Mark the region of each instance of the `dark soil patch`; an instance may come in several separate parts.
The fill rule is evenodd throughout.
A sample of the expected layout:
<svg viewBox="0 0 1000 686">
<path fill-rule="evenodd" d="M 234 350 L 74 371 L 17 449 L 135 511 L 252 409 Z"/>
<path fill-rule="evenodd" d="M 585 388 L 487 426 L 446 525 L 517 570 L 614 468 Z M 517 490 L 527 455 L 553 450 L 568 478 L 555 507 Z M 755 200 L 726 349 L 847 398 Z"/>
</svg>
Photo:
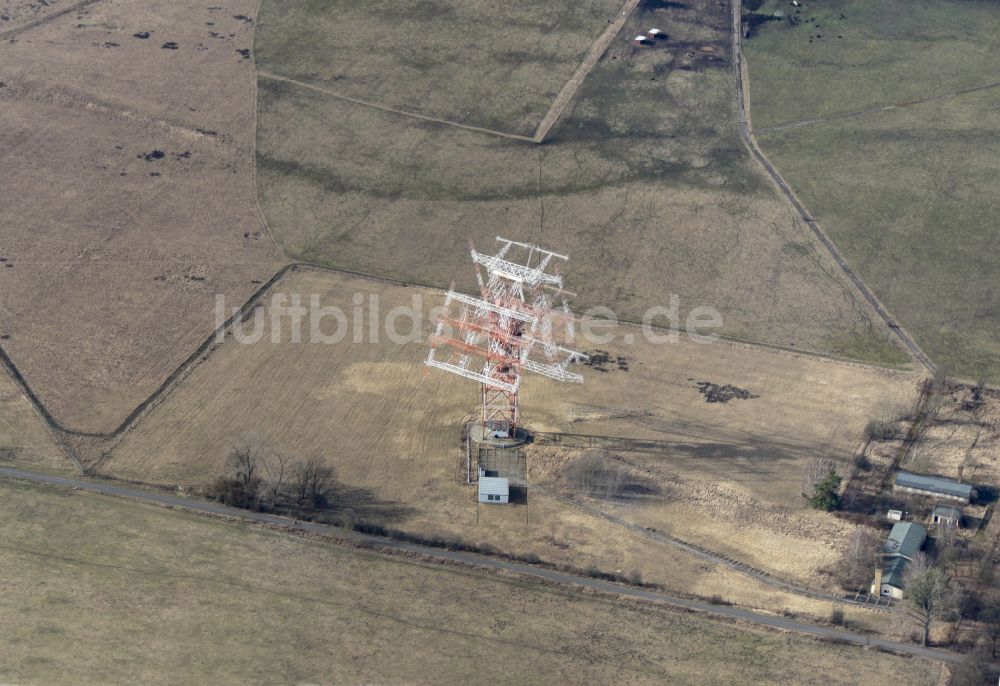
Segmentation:
<svg viewBox="0 0 1000 686">
<path fill-rule="evenodd" d="M 782 21 L 782 17 L 769 14 L 748 13 L 743 15 L 742 19 L 744 32 L 743 31 L 744 38 L 752 38 L 755 33 L 761 25 L 773 21 Z"/>
<path fill-rule="evenodd" d="M 237 49 L 236 52 L 241 55 L 244 59 L 249 59 L 251 56 L 251 51 L 248 49 Z"/>
<path fill-rule="evenodd" d="M 144 40 L 149 38 L 151 34 L 150 32 L 146 31 L 141 31 L 143 32 L 138 32 L 134 34 L 133 33 L 133 37 Z"/>
<path fill-rule="evenodd" d="M 641 6 L 642 8 L 647 10 L 666 9 L 688 9 L 688 5 L 682 2 L 677 2 L 669 0 L 644 0 Z"/>
<path fill-rule="evenodd" d="M 166 153 L 161 150 L 155 149 L 149 153 L 141 154 L 137 155 L 137 158 L 142 159 L 148 162 L 165 158 Z"/>
<path fill-rule="evenodd" d="M 619 371 L 629 372 L 630 368 L 630 359 L 624 356 L 618 356 L 612 357 L 607 351 L 601 350 L 596 350 L 588 353 L 588 358 L 584 362 L 585 366 L 589 367 L 597 371 L 606 373 L 616 367 Z"/>
<path fill-rule="evenodd" d="M 733 399 L 749 399 L 758 398 L 759 396 L 752 394 L 748 391 L 731 385 L 719 385 L 712 382 L 696 382 L 697 389 L 704 395 L 706 402 L 711 403 L 726 403 Z"/>
<path fill-rule="evenodd" d="M 174 50 L 178 49 L 178 44 L 175 42 L 170 41 L 172 42 L 165 42 L 161 47 L 164 49 Z"/>
</svg>

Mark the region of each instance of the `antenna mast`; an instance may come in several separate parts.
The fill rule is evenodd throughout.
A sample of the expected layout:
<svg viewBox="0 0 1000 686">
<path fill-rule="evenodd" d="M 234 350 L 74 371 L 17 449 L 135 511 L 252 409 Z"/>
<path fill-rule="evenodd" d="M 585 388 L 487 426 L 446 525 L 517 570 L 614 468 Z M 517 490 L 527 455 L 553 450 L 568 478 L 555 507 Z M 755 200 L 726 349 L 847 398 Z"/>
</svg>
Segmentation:
<svg viewBox="0 0 1000 686">
<path fill-rule="evenodd" d="M 480 383 L 484 436 L 496 438 L 513 438 L 520 421 L 518 395 L 522 371 L 528 371 L 560 381 L 583 383 L 583 376 L 568 369 L 571 363 L 587 358 L 584 354 L 561 346 L 555 341 L 553 319 L 563 320 L 568 340 L 573 338 L 572 322 L 565 296 L 573 295 L 563 289 L 563 279 L 557 263 L 567 261 L 568 257 L 535 246 L 498 237 L 499 249 L 495 255 L 480 253 L 470 244 L 480 292 L 479 298 L 448 289 L 445 300 L 446 314 L 438 318 L 426 364 Z M 561 312 L 554 311 L 552 301 L 556 297 L 561 299 Z M 458 313 L 451 311 L 457 304 Z"/>
</svg>

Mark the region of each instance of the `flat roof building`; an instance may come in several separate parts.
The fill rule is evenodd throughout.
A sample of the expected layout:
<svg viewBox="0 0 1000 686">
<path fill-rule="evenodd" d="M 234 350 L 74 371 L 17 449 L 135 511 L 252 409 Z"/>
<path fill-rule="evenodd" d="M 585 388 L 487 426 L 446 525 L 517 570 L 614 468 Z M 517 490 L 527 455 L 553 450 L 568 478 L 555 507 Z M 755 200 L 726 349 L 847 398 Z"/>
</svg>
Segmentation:
<svg viewBox="0 0 1000 686">
<path fill-rule="evenodd" d="M 478 482 L 478 499 L 480 503 L 501 504 L 505 504 L 509 502 L 509 483 L 508 478 L 480 476 Z"/>
</svg>

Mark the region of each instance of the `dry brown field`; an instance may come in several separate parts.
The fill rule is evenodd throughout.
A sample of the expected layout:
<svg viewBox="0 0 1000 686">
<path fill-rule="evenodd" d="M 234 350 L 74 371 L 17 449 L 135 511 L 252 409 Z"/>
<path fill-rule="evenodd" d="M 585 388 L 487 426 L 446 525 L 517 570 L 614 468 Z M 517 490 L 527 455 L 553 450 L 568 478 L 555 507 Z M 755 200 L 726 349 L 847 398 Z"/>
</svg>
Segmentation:
<svg viewBox="0 0 1000 686">
<path fill-rule="evenodd" d="M 0 463 L 41 471 L 67 471 L 72 469 L 72 465 L 39 416 L 7 374 L 0 372 Z"/>
<path fill-rule="evenodd" d="M 902 465 L 903 469 L 955 479 L 961 477 L 964 482 L 983 487 L 987 502 L 991 499 L 988 492 L 1000 489 L 1000 395 L 994 390 L 985 390 L 981 404 L 974 402 L 972 389 L 959 386 L 939 400 L 933 417 L 924 425 L 919 440 Z"/>
<path fill-rule="evenodd" d="M 357 9 L 343 26 L 284 7 L 285 3 L 266 1 L 256 39 L 262 70 L 298 75 L 303 84 L 260 78 L 258 156 L 261 203 L 277 238 L 288 254 L 299 259 L 437 286 L 474 284 L 464 251 L 457 249 L 473 238 L 481 249 L 490 249 L 495 235 L 539 243 L 571 256 L 569 267 L 580 306 L 605 305 L 632 319 L 677 293 L 684 312 L 705 304 L 721 312 L 726 333 L 752 340 L 892 364 L 907 362 L 878 319 L 751 163 L 738 137 L 729 56 L 729 15 L 718 3 L 700 0 L 682 4 L 642 4 L 586 79 L 575 100 L 544 144 L 536 145 L 429 122 L 339 99 L 337 95 L 358 96 L 357 84 L 380 83 L 364 97 L 380 105 L 410 97 L 410 87 L 385 62 L 403 59 L 387 47 L 373 52 L 356 38 L 327 59 L 345 65 L 343 82 L 329 77 L 336 69 L 324 59 L 312 75 L 304 65 L 321 44 L 332 43 L 356 24 Z M 448 79 L 450 86 L 434 92 L 434 112 L 459 110 L 477 90 L 465 78 L 450 80 L 455 64 L 439 71 L 429 44 L 450 39 L 446 34 L 421 37 L 402 52 L 415 51 L 430 63 L 412 88 L 420 89 L 428 78 Z M 635 48 L 630 37 L 658 25 L 671 37 L 651 48 Z M 558 74 L 565 60 L 547 56 Z M 398 17 L 404 23 L 412 8 L 407 4 Z M 458 7 L 458 3 L 440 2 L 433 7 Z"/>
<path fill-rule="evenodd" d="M 942 672 L 939 664 L 736 625 L 469 570 L 380 555 L 105 497 L 6 481 L 0 485 L 0 555 L 5 591 L 0 597 L 0 621 L 6 627 L 0 681 L 23 684 L 206 683 L 496 683 L 499 674 L 508 683 L 717 683 L 874 684 L 934 685 Z"/>
<path fill-rule="evenodd" d="M 53 13 L 75 4 L 77 0 L 0 0 L 0 34 L 23 27 L 29 23 L 41 20 Z"/>
<path fill-rule="evenodd" d="M 446 535 L 579 566 L 641 572 L 645 578 L 688 592 L 724 595 L 743 602 L 800 606 L 799 601 L 752 582 L 733 583 L 734 574 L 692 559 L 684 553 L 542 496 L 531 496 L 528 507 L 476 508 L 471 487 L 465 486 L 461 426 L 476 410 L 476 385 L 423 367 L 425 343 L 353 343 L 351 336 L 334 346 L 307 342 L 310 322 L 304 321 L 302 343 L 291 343 L 288 320 L 277 344 L 267 329 L 257 344 L 224 343 L 125 437 L 99 469 L 108 476 L 196 487 L 220 475 L 232 437 L 251 430 L 272 446 L 302 456 L 320 456 L 337 469 L 338 478 L 353 489 L 353 502 L 344 503 L 359 518 L 426 535 Z M 627 358 L 630 371 L 586 369 L 585 385 L 559 385 L 540 378 L 527 378 L 522 397 L 525 422 L 530 429 L 649 439 L 657 446 L 652 454 L 621 453 L 658 491 L 628 504 L 607 505 L 626 518 L 720 550 L 767 569 L 815 584 L 819 569 L 835 561 L 847 532 L 830 517 L 803 510 L 799 492 L 803 466 L 812 457 L 825 455 L 845 465 L 860 443 L 864 424 L 887 403 L 904 405 L 915 400 L 919 377 L 860 365 L 727 343 L 703 344 L 686 341 L 658 346 L 645 341 L 637 329 L 621 328 L 618 345 L 599 346 Z M 275 289 L 283 294 L 321 294 L 323 306 L 337 304 L 349 314 L 355 293 L 378 296 L 381 312 L 419 297 L 427 307 L 441 303 L 440 292 L 394 287 L 323 272 L 299 272 L 284 279 Z M 574 456 L 544 445 L 528 447 L 529 478 L 558 486 L 561 468 Z M 709 404 L 695 385 L 700 381 L 737 385 L 760 397 Z M 621 408 L 641 409 L 645 416 L 612 418 Z M 589 419 L 594 405 L 604 407 L 604 418 Z M 632 346 L 623 342 L 629 333 L 640 337 Z"/>
<path fill-rule="evenodd" d="M 56 418 L 70 429 L 108 431 L 155 388 L 213 328 L 213 303 L 217 292 L 239 303 L 273 273 L 282 258 L 262 225 L 255 204 L 253 157 L 253 62 L 236 52 L 251 45 L 252 23 L 233 17 L 253 14 L 255 2 L 242 0 L 214 9 L 186 0 L 155 7 L 123 0 L 94 3 L 31 28 L 0 44 L 0 180 L 5 192 L 0 209 L 0 341 Z"/>
</svg>

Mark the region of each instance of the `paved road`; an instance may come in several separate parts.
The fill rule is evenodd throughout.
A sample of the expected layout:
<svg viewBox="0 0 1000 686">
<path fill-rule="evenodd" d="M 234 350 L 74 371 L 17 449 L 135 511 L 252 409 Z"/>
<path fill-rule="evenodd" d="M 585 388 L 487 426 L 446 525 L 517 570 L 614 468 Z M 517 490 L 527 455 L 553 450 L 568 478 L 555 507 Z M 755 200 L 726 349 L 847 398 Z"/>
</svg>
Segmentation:
<svg viewBox="0 0 1000 686">
<path fill-rule="evenodd" d="M 753 133 L 749 118 L 747 91 L 749 87 L 745 84 L 744 65 L 742 55 L 742 0 L 733 0 L 733 46 L 733 64 L 735 75 L 738 121 L 741 138 L 752 156 L 757 160 L 779 188 L 800 217 L 832 256 L 840 268 L 912 355 L 931 373 L 936 373 L 937 369 L 935 365 L 887 311 L 874 294 L 848 264 L 837 248 L 798 199 L 789 185 L 759 147 Z"/>
<path fill-rule="evenodd" d="M 37 473 L 15 468 L 0 466 L 0 477 L 14 478 L 48 485 L 74 488 L 104 495 L 123 497 L 143 502 L 183 508 L 195 512 L 233 517 L 292 530 L 334 535 L 351 541 L 494 570 L 503 570 L 564 585 L 581 587 L 631 598 L 655 602 L 678 608 L 707 613 L 724 618 L 826 639 L 834 639 L 862 646 L 871 646 L 895 652 L 950 662 L 960 662 L 962 655 L 947 651 L 890 641 L 857 633 L 811 624 L 782 617 L 761 614 L 742 609 L 672 596 L 664 593 L 623 586 L 599 580 L 533 566 L 485 557 L 471 553 L 450 551 L 346 530 L 309 522 L 301 522 L 278 516 L 232 508 L 220 504 L 172 495 L 155 493 L 129 487 Z"/>
</svg>

